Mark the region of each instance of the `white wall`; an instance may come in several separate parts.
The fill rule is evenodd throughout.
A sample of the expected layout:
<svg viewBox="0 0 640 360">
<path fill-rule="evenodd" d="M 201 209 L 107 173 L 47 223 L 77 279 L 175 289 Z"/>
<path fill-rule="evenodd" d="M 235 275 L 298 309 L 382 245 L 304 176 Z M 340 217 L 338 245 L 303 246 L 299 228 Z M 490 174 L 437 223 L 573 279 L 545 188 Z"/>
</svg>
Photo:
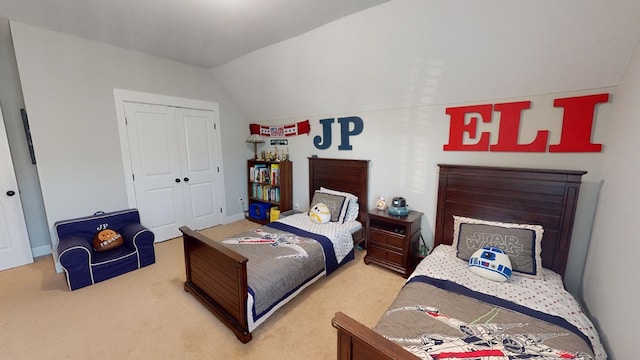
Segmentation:
<svg viewBox="0 0 640 360">
<path fill-rule="evenodd" d="M 423 212 L 422 233 L 427 241 L 432 241 L 435 219 L 438 163 L 444 163 L 584 170 L 589 171 L 583 178 L 573 236 L 573 240 L 565 282 L 568 290 L 577 295 L 579 291 L 586 253 L 589 242 L 593 215 L 602 177 L 600 170 L 603 153 L 507 153 L 485 152 L 457 152 L 443 151 L 443 145 L 448 142 L 449 130 L 449 118 L 445 111 L 446 105 L 431 106 L 364 112 L 335 113 L 308 117 L 311 124 L 311 134 L 288 138 L 294 176 L 294 204 L 304 210 L 308 204 L 308 170 L 307 157 L 315 154 L 322 157 L 366 159 L 371 160 L 369 187 L 369 203 L 373 208 L 374 200 L 380 195 L 389 199 L 395 196 L 405 196 L 410 207 Z M 550 144 L 558 143 L 562 118 L 562 110 L 553 107 L 553 100 L 557 98 L 614 91 L 609 88 L 588 91 L 494 100 L 489 103 L 531 100 L 531 109 L 524 112 L 522 122 L 521 143 L 531 142 L 538 130 L 546 129 L 550 131 Z M 359 116 L 364 122 L 363 133 L 350 139 L 353 151 L 338 151 L 341 137 L 337 122 L 332 125 L 332 146 L 325 150 L 318 150 L 313 143 L 314 136 L 323 135 L 319 119 L 344 117 Z M 592 142 L 604 143 L 607 137 L 607 124 L 610 119 L 612 103 L 598 105 Z M 495 129 L 500 120 L 496 119 L 486 126 L 479 126 L 479 131 L 493 131 L 493 142 L 497 133 Z M 262 123 L 266 124 L 288 124 L 302 120 L 302 118 L 292 118 Z M 261 145 L 258 150 L 274 149 L 269 145 Z"/>
<path fill-rule="evenodd" d="M 640 124 L 638 119 L 640 92 L 640 47 L 638 47 L 634 57 L 627 70 L 613 100 L 613 111 L 602 172 L 604 180 L 598 206 L 584 275 L 583 298 L 592 317 L 602 330 L 603 340 L 608 347 L 610 359 L 632 359 L 637 357 L 637 325 L 640 321 L 640 309 L 638 305 L 640 290 L 637 280 L 638 268 L 636 263 L 639 247 L 636 226 L 640 196 L 638 189 L 640 182 L 640 164 L 637 159 Z"/>
<path fill-rule="evenodd" d="M 252 153 L 244 142 L 248 133 L 246 117 L 233 100 L 226 95 L 210 72 L 206 70 L 18 23 L 10 22 L 24 98 L 29 117 L 38 165 L 38 169 L 49 230 L 56 221 L 91 214 L 99 210 L 112 211 L 128 207 L 116 118 L 113 88 L 117 88 L 197 100 L 216 102 L 220 105 L 223 157 L 227 199 L 227 214 L 242 214 L 237 198 L 246 194 L 246 187 L 236 181 L 246 173 L 245 161 Z"/>
<path fill-rule="evenodd" d="M 563 109 L 553 107 L 553 98 L 615 91 L 604 79 L 621 77 L 610 73 L 585 83 L 583 73 L 603 74 L 611 69 L 589 68 L 590 64 L 578 60 L 587 54 L 568 53 L 563 45 L 568 39 L 566 34 L 555 34 L 552 42 L 543 28 L 540 32 L 521 32 L 520 22 L 544 22 L 536 12 L 528 12 L 527 4 L 509 5 L 509 14 L 521 13 L 522 16 L 488 18 L 474 16 L 474 5 L 478 13 L 488 13 L 481 3 L 465 3 L 464 12 L 454 6 L 440 6 L 438 2 L 406 0 L 389 2 L 339 20 L 290 40 L 262 49 L 214 69 L 215 75 L 246 110 L 253 122 L 268 124 L 285 124 L 307 119 L 311 121 L 312 136 L 291 137 L 289 147 L 294 163 L 294 202 L 303 208 L 308 202 L 306 157 L 315 154 L 324 157 L 371 159 L 370 205 L 377 196 L 404 196 L 412 207 L 425 213 L 422 224 L 423 234 L 429 240 L 433 236 L 437 172 L 437 163 L 451 163 L 587 170 L 580 195 L 571 251 L 565 282 L 569 291 L 578 295 L 591 229 L 591 224 L 600 186 L 603 153 L 522 153 L 444 152 L 441 147 L 448 142 L 449 119 L 444 110 L 449 106 L 531 100 L 531 109 L 524 111 L 520 143 L 531 142 L 538 130 L 550 129 L 550 144 L 558 144 Z M 359 115 L 365 123 L 364 133 L 351 140 L 353 151 L 338 151 L 338 125 L 334 126 L 334 145 L 325 151 L 313 147 L 313 136 L 321 134 L 318 119 Z M 593 143 L 606 143 L 611 107 L 610 103 L 598 106 L 592 139 Z M 598 38 L 586 15 L 569 6 L 557 6 L 557 17 L 571 14 L 574 28 L 585 30 L 581 36 Z M 536 68 L 530 43 L 535 41 L 546 43 L 550 61 L 542 68 Z M 489 47 L 482 37 L 494 37 L 511 46 Z M 481 129 L 495 129 L 498 119 Z M 448 62 L 441 61 L 441 53 L 447 53 Z M 482 28 L 482 32 L 465 31 L 465 29 Z M 495 130 L 491 142 L 497 141 Z M 550 82 L 547 74 L 553 74 Z"/>
<path fill-rule="evenodd" d="M 343 18 L 292 39 L 259 50 L 214 69 L 215 74 L 253 120 L 276 120 L 291 117 L 303 117 L 331 112 L 370 111 L 507 98 L 616 86 L 635 48 L 640 2 L 633 0 L 619 0 L 614 4 L 590 1 L 588 6 L 581 6 L 582 0 L 517 2 L 500 0 L 470 1 L 397 0 L 388 2 Z"/>
</svg>

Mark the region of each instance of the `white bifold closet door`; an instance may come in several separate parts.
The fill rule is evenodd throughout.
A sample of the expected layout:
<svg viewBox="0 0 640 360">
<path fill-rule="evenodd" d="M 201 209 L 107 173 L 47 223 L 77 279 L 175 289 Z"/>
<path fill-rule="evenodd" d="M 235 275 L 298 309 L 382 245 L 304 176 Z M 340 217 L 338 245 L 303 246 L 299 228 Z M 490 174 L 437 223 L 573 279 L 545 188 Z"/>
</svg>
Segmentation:
<svg viewBox="0 0 640 360">
<path fill-rule="evenodd" d="M 196 230 L 222 224 L 222 210 L 219 197 L 216 191 L 220 176 L 219 167 L 221 155 L 217 153 L 219 135 L 213 111 L 181 108 L 169 106 L 125 102 L 125 112 L 137 207 L 140 211 L 142 223 L 153 231 L 158 242 L 180 236 L 179 227 L 186 225 Z"/>
</svg>

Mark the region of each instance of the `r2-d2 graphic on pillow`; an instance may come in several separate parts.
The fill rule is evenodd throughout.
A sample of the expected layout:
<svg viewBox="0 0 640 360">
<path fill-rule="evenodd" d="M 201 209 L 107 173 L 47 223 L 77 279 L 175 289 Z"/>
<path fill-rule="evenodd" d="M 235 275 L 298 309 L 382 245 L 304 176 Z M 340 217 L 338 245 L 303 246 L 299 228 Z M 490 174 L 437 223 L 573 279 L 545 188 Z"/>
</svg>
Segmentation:
<svg viewBox="0 0 640 360">
<path fill-rule="evenodd" d="M 500 249 L 496 247 L 487 246 L 476 251 L 469 259 L 469 266 L 471 271 L 478 275 L 491 280 L 503 282 L 508 280 L 512 272 L 512 267 L 509 257 Z"/>
</svg>

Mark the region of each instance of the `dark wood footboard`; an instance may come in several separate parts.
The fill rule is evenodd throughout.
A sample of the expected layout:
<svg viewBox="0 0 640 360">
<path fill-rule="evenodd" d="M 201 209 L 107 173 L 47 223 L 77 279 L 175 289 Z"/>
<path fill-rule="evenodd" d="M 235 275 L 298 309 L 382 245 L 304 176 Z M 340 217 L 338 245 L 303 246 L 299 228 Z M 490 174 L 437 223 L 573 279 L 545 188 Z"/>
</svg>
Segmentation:
<svg viewBox="0 0 640 360">
<path fill-rule="evenodd" d="M 331 324 L 338 329 L 337 352 L 337 360 L 356 360 L 360 359 L 373 360 L 389 360 L 393 359 L 402 360 L 419 360 L 419 358 L 405 350 L 400 346 L 385 338 L 371 329 L 353 319 L 341 312 L 335 314 Z"/>
<path fill-rule="evenodd" d="M 248 343 L 253 337 L 248 328 L 247 309 L 248 290 L 247 277 L 247 258 L 183 225 L 179 230 L 183 233 L 186 274 L 184 289 L 191 294 L 233 331 L 236 336 L 241 342 Z"/>
</svg>

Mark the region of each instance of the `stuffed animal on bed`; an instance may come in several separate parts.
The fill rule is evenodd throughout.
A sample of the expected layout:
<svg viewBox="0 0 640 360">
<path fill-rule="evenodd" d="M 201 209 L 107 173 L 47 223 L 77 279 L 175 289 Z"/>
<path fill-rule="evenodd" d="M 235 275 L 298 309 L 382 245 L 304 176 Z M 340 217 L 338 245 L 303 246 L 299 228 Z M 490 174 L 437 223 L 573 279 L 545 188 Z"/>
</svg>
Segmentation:
<svg viewBox="0 0 640 360">
<path fill-rule="evenodd" d="M 496 247 L 486 246 L 485 247 L 474 252 L 472 256 L 469 259 L 469 264 L 470 270 L 476 274 L 491 280 L 503 282 L 508 280 L 512 272 L 512 266 L 509 257 L 500 249 Z"/>
<path fill-rule="evenodd" d="M 315 223 L 322 224 L 329 222 L 331 218 L 331 214 L 329 208 L 323 203 L 316 203 L 311 209 L 309 215 L 311 221 Z"/>
</svg>

